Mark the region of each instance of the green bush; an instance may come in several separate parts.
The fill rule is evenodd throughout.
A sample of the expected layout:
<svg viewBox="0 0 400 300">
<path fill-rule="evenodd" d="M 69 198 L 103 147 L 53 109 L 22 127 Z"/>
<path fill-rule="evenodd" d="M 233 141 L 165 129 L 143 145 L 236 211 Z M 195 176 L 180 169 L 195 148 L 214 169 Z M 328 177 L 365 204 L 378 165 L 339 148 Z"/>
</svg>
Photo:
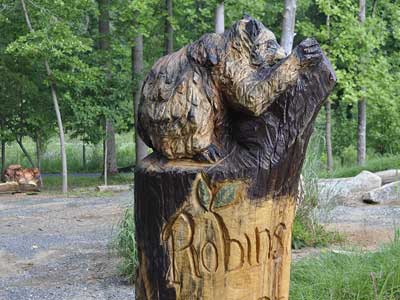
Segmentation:
<svg viewBox="0 0 400 300">
<path fill-rule="evenodd" d="M 398 232 L 394 241 L 389 245 L 385 246 L 376 252 L 361 252 L 361 251 L 337 253 L 326 253 L 322 254 L 318 257 L 314 257 L 303 260 L 294 264 L 291 276 L 291 282 L 290 299 L 297 300 L 400 300 L 400 240 Z"/>
<path fill-rule="evenodd" d="M 292 245 L 293 249 L 299 249 L 305 247 L 318 247 L 327 246 L 328 244 L 340 242 L 344 239 L 340 234 L 326 230 L 323 226 L 319 224 L 315 216 L 315 211 L 317 208 L 321 211 L 329 210 L 328 203 L 321 204 L 318 200 L 318 173 L 321 168 L 321 161 L 318 159 L 323 151 L 323 145 L 324 141 L 322 135 L 314 134 L 309 144 L 306 158 L 302 172 L 303 178 L 304 198 L 297 210 L 293 226 Z"/>
<path fill-rule="evenodd" d="M 137 253 L 135 239 L 135 229 L 133 208 L 126 209 L 122 218 L 118 226 L 118 231 L 116 236 L 112 243 L 112 248 L 117 254 L 121 260 L 118 266 L 119 273 L 127 279 L 131 283 L 135 280 L 136 272 L 137 267 L 138 263 Z"/>
</svg>

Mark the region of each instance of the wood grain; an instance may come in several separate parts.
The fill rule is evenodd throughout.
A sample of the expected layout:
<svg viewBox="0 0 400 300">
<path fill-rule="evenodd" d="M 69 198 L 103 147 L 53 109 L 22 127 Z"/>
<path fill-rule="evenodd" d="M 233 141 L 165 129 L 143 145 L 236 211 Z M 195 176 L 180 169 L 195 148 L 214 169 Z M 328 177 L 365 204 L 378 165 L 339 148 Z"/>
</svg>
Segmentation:
<svg viewBox="0 0 400 300">
<path fill-rule="evenodd" d="M 287 300 L 289 295 L 291 234 L 300 174 L 315 118 L 335 84 L 336 78 L 331 66 L 315 40 L 308 39 L 299 44 L 287 58 L 282 58 L 282 53 L 273 33 L 256 20 L 248 17 L 235 24 L 222 35 L 209 34 L 175 53 L 161 58 L 155 65 L 145 81 L 139 112 L 139 129 L 143 140 L 155 150 L 135 171 L 135 211 L 136 237 L 139 256 L 139 267 L 136 285 L 136 300 L 186 300 L 190 299 L 219 300 Z"/>
</svg>

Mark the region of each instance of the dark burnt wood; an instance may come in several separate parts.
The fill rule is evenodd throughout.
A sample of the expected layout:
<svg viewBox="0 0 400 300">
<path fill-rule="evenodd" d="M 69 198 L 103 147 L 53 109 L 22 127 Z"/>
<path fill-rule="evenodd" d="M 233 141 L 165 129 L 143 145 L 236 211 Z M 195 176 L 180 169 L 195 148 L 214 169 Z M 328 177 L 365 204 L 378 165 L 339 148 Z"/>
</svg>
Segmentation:
<svg viewBox="0 0 400 300">
<path fill-rule="evenodd" d="M 251 203 L 262 206 L 264 201 L 284 201 L 295 198 L 300 174 L 316 116 L 333 88 L 336 80 L 332 67 L 314 39 L 308 39 L 299 44 L 288 57 L 282 59 L 280 49 L 273 34 L 255 19 L 247 18 L 237 23 L 223 35 L 205 35 L 201 39 L 173 54 L 160 58 L 145 81 L 139 115 L 139 130 L 143 140 L 155 151 L 135 170 L 135 212 L 136 234 L 140 268 L 136 285 L 136 299 L 150 299 L 169 300 L 180 299 L 175 288 L 167 278 L 171 268 L 171 254 L 166 243 L 161 237 L 167 223 L 186 207 L 193 197 L 194 184 L 200 174 L 206 178 L 210 188 L 226 182 L 242 182 L 246 187 L 241 195 Z M 273 291 L 270 296 L 264 296 L 259 299 L 271 299 L 280 296 Z M 243 82 L 242 91 L 235 90 Z M 195 89 L 196 93 L 188 93 L 189 89 Z M 187 146 L 180 149 L 180 143 Z M 260 87 L 263 83 L 268 87 Z"/>
</svg>

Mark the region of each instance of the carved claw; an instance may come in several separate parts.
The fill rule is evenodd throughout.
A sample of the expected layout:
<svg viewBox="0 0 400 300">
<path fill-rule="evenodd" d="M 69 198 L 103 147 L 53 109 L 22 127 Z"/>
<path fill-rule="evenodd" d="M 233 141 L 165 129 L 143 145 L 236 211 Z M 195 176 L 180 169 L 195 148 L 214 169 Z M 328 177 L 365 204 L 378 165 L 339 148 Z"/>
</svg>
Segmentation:
<svg viewBox="0 0 400 300">
<path fill-rule="evenodd" d="M 216 162 L 222 158 L 223 156 L 223 152 L 216 146 L 212 144 L 206 148 L 203 152 L 198 154 L 195 158 L 196 160 L 209 162 L 212 163 Z"/>
<path fill-rule="evenodd" d="M 297 56 L 300 60 L 300 64 L 304 66 L 313 66 L 317 64 L 322 60 L 323 54 L 321 49 L 318 43 L 315 39 L 311 38 L 308 38 L 300 43 L 297 48 L 296 51 Z"/>
</svg>

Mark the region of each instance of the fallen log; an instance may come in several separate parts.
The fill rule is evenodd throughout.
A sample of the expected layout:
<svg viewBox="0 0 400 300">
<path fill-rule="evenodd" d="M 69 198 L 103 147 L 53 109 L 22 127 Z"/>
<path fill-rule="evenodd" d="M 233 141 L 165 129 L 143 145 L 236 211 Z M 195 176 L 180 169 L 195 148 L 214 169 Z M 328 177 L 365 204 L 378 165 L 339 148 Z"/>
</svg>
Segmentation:
<svg viewBox="0 0 400 300">
<path fill-rule="evenodd" d="M 107 185 L 97 186 L 97 191 L 104 192 L 119 192 L 128 191 L 133 189 L 133 185 L 125 184 L 127 185 Z"/>
<path fill-rule="evenodd" d="M 8 182 L 4 183 L 0 183 L 0 193 L 13 193 L 17 192 L 19 188 L 19 184 L 16 182 Z"/>
</svg>

